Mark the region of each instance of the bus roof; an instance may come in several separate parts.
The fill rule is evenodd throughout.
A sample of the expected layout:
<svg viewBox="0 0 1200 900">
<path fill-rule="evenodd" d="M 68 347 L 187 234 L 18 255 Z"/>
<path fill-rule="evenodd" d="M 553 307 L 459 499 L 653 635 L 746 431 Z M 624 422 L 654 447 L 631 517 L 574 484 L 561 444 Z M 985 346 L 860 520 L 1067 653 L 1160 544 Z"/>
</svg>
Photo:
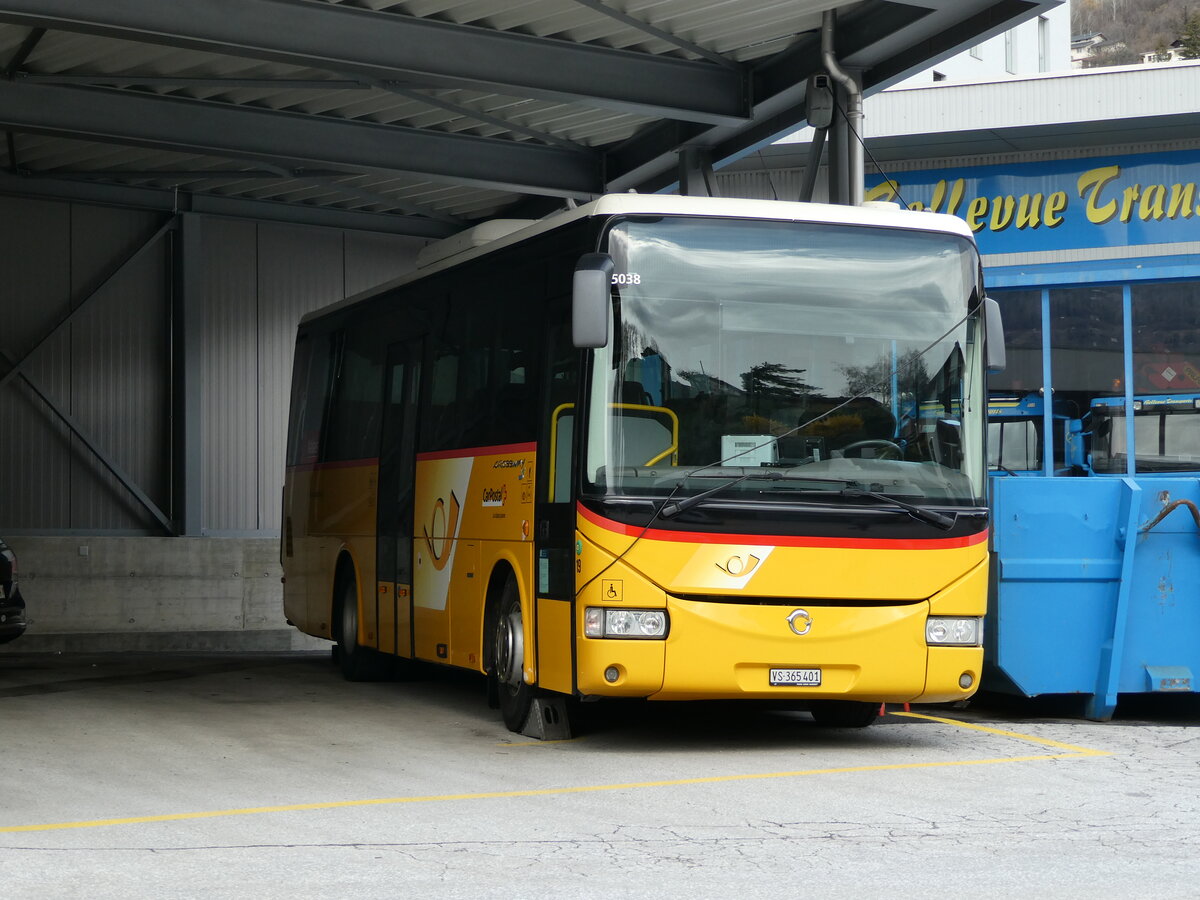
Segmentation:
<svg viewBox="0 0 1200 900">
<path fill-rule="evenodd" d="M 870 203 L 860 206 L 785 201 L 683 196 L 678 195 L 625 193 L 604 195 L 589 203 L 536 220 L 512 222 L 510 227 L 494 227 L 493 222 L 477 226 L 485 235 L 483 243 L 473 242 L 465 234 L 444 239 L 448 252 L 436 255 L 436 261 L 397 278 L 303 316 L 302 323 L 377 295 L 385 291 L 587 217 L 607 217 L 623 215 L 686 215 L 867 226 L 946 233 L 973 240 L 973 235 L 965 221 L 956 216 L 926 211 L 909 211 L 891 203 Z M 485 237 L 489 231 L 500 236 L 490 240 Z"/>
</svg>

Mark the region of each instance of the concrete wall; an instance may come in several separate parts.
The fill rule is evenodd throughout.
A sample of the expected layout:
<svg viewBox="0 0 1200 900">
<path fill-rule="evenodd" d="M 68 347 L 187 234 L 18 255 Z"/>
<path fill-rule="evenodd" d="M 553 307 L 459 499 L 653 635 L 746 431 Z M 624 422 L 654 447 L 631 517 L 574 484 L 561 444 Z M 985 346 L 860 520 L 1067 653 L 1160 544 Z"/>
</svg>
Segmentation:
<svg viewBox="0 0 1200 900">
<path fill-rule="evenodd" d="M 278 539 L 263 538 L 45 537 L 26 536 L 6 539 L 17 556 L 21 592 L 27 604 L 28 629 L 22 638 L 0 647 L 0 654 L 47 652 L 292 650 L 322 648 L 330 644 L 306 636 L 286 624 L 283 613 Z"/>
</svg>

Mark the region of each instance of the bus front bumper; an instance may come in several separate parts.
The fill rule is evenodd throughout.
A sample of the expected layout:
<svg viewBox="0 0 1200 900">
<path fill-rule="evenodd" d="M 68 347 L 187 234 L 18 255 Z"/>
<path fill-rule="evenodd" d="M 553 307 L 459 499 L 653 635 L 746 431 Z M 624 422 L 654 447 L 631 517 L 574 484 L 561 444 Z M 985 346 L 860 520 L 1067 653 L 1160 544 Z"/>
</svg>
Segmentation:
<svg viewBox="0 0 1200 900">
<path fill-rule="evenodd" d="M 982 647 L 927 646 L 925 628 L 931 603 L 924 601 L 900 605 L 870 606 L 766 605 L 667 598 L 670 632 L 665 640 L 580 639 L 577 675 L 579 691 L 585 695 L 646 697 L 655 700 L 749 699 L 789 701 L 847 699 L 880 702 L 947 702 L 971 697 L 977 687 L 983 654 Z M 800 684 L 784 684 L 788 679 L 803 680 Z"/>
</svg>

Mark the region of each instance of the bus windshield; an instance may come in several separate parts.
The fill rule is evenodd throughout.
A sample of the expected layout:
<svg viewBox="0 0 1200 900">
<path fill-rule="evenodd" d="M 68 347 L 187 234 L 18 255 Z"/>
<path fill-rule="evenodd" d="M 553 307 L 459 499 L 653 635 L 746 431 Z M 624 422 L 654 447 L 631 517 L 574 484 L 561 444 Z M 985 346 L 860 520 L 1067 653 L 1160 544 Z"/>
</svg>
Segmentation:
<svg viewBox="0 0 1200 900">
<path fill-rule="evenodd" d="M 967 311 L 979 294 L 978 257 L 969 241 L 951 234 L 861 226 L 706 218 L 658 217 L 619 219 L 609 228 L 607 249 L 614 260 L 615 338 L 594 356 L 584 477 L 585 495 L 682 497 L 707 492 L 727 478 L 723 499 L 791 502 L 820 492 L 845 494 L 846 486 L 943 505 L 978 506 L 983 503 L 983 372 L 977 319 Z"/>
</svg>

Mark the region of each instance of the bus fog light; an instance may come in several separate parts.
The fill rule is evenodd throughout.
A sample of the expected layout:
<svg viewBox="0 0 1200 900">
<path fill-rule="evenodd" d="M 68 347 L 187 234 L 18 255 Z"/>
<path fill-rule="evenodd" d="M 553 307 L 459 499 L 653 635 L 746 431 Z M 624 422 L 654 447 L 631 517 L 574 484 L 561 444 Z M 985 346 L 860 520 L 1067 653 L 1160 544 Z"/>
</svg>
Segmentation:
<svg viewBox="0 0 1200 900">
<path fill-rule="evenodd" d="M 929 645 L 967 646 L 980 646 L 982 641 L 982 620 L 978 617 L 952 617 L 932 616 L 927 619 L 926 628 L 926 640 Z"/>
<path fill-rule="evenodd" d="M 607 682 L 614 683 L 620 679 L 620 670 L 614 666 L 608 666 L 604 672 L 604 677 Z"/>
<path fill-rule="evenodd" d="M 971 672 L 965 672 L 960 676 L 959 683 L 961 688 L 965 690 L 970 688 L 974 682 L 974 678 Z"/>
<path fill-rule="evenodd" d="M 585 637 L 600 638 L 633 639 L 665 639 L 669 629 L 669 622 L 667 614 L 664 610 L 660 610 L 590 607 L 585 609 L 584 630 Z"/>
</svg>

